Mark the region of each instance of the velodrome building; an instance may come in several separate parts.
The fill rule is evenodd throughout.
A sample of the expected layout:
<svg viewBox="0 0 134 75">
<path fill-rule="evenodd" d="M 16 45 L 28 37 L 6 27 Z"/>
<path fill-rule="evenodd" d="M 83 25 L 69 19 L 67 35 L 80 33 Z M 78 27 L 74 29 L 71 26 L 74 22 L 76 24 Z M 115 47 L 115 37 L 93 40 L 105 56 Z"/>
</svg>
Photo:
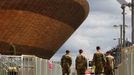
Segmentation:
<svg viewBox="0 0 134 75">
<path fill-rule="evenodd" d="M 52 57 L 52 56 L 60 47 L 71 35 L 81 24 L 86 18 L 89 12 L 89 5 L 87 1 L 85 0 L 0 0 L 0 53 L 9 55 L 11 54 L 10 47 L 10 43 L 12 43 L 15 45 L 16 49 L 16 54 L 18 55 L 25 54 L 32 55 L 36 55 L 36 56 L 48 59 Z"/>
</svg>

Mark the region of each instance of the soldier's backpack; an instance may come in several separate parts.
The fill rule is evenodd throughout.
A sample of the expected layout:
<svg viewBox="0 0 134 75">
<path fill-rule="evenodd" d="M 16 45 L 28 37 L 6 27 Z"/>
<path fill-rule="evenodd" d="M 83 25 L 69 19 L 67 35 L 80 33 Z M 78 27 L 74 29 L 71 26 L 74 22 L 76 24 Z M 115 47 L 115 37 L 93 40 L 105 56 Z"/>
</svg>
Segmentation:
<svg viewBox="0 0 134 75">
<path fill-rule="evenodd" d="M 112 59 L 110 57 L 106 57 L 106 65 L 104 65 L 108 68 L 106 69 L 111 69 L 112 67 L 111 63 Z"/>
<path fill-rule="evenodd" d="M 69 68 L 70 67 L 69 64 L 69 59 L 68 61 L 69 57 L 65 55 L 63 57 L 63 65 L 61 65 L 65 68 Z"/>
<path fill-rule="evenodd" d="M 77 69 L 80 69 L 85 68 L 85 64 L 86 60 L 84 56 L 81 55 L 77 57 Z"/>
</svg>

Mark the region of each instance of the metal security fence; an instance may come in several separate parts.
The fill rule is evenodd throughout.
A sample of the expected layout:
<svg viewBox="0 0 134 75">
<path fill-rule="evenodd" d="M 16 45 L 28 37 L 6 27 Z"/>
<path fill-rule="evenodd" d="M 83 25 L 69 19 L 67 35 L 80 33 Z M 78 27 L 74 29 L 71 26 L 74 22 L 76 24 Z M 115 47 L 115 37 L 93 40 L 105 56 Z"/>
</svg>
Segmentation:
<svg viewBox="0 0 134 75">
<path fill-rule="evenodd" d="M 0 75 L 17 75 L 17 72 L 19 72 L 19 67 L 20 67 L 21 63 L 20 63 L 21 60 L 20 57 L 16 56 L 16 57 L 12 57 L 12 56 L 4 56 L 2 55 L 0 56 Z M 19 74 L 19 73 L 18 74 Z"/>
<path fill-rule="evenodd" d="M 60 65 L 46 59 L 39 58 L 35 56 L 29 55 L 16 56 L 8 55 L 0 55 L 0 75 L 62 75 L 61 65 L 60 67 Z"/>
<path fill-rule="evenodd" d="M 117 69 L 115 71 L 115 75 L 134 75 L 134 46 L 130 47 L 129 47 L 122 50 L 122 60 L 121 64 L 119 64 Z"/>
</svg>

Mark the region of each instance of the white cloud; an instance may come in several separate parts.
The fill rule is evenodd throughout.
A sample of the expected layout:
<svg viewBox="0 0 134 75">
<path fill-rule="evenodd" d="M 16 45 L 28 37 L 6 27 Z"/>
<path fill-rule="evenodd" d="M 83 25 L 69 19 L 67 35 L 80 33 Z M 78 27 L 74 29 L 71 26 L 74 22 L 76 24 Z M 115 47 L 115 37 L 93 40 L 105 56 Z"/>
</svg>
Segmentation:
<svg viewBox="0 0 134 75">
<path fill-rule="evenodd" d="M 113 40 L 113 38 L 119 38 L 119 28 L 114 28 L 113 25 L 117 25 L 122 24 L 122 11 L 120 7 L 120 4 L 115 0 L 89 0 L 91 9 L 89 14 L 87 18 L 83 23 L 76 31 L 68 40 L 58 51 L 53 57 L 52 60 L 60 60 L 60 57 L 64 54 L 66 49 L 70 49 L 71 50 L 71 54 L 74 60 L 78 52 L 79 49 L 83 49 L 85 53 L 85 54 L 91 61 L 94 51 L 95 53 L 95 47 L 99 45 L 100 47 L 101 45 L 102 51 L 106 51 L 117 45 L 118 41 L 119 40 Z M 129 28 L 126 28 L 126 36 L 129 40 L 130 38 L 131 31 L 130 24 L 131 26 L 130 19 L 131 21 L 130 15 L 131 14 L 127 14 L 126 17 L 126 24 L 130 25 L 129 26 Z"/>
</svg>

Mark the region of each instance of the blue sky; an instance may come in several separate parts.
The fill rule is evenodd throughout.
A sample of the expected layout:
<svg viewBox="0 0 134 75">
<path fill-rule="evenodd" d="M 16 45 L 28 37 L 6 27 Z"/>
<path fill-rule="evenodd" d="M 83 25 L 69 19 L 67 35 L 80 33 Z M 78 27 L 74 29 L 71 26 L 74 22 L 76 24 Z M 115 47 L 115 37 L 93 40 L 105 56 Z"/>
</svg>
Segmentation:
<svg viewBox="0 0 134 75">
<path fill-rule="evenodd" d="M 81 25 L 72 35 L 61 47 L 55 54 L 51 59 L 51 60 L 56 61 L 60 61 L 62 55 L 66 53 L 65 52 L 68 48 L 71 52 L 71 55 L 74 61 L 77 55 L 78 55 L 78 51 L 79 49 L 83 49 L 84 51 L 84 55 L 88 58 L 86 59 L 92 60 L 93 54 L 95 51 L 96 53 L 95 47 L 100 45 L 102 52 L 107 52 L 105 51 L 109 50 L 114 47 L 118 44 L 118 40 L 112 40 L 115 38 L 119 38 L 120 34 L 120 29 L 119 27 L 115 28 L 114 29 L 113 25 L 118 25 L 122 24 L 122 9 L 120 7 L 122 6 L 115 0 L 88 0 L 90 7 L 90 11 L 88 16 L 84 22 Z M 131 40 L 131 9 L 127 7 L 126 10 L 126 25 L 128 25 L 128 27 L 126 29 L 126 39 L 127 37 L 130 42 Z M 130 2 L 130 0 L 126 0 L 129 2 Z"/>
</svg>

